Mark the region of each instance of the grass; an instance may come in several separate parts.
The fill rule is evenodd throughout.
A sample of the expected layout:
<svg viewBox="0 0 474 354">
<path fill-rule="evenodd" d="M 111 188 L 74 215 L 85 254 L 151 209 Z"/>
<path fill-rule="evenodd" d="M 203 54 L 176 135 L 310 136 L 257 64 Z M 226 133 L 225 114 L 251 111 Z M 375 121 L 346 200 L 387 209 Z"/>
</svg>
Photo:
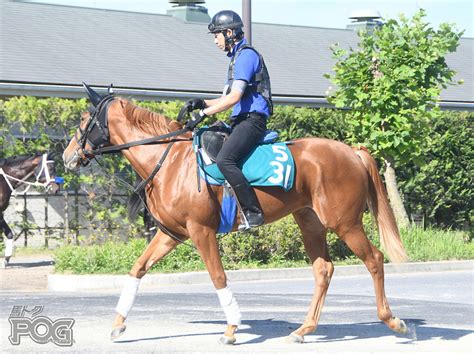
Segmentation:
<svg viewBox="0 0 474 354">
<path fill-rule="evenodd" d="M 84 247 L 80 246 L 65 246 L 58 249 L 53 253 L 56 261 L 55 271 L 59 273 L 90 274 L 124 274 L 130 271 L 131 267 L 146 247 L 146 242 L 142 239 L 132 239 L 127 244 L 110 242 L 104 244 Z M 401 232 L 403 242 L 409 256 L 409 261 L 430 261 L 451 260 L 474 259 L 474 244 L 465 232 L 430 229 L 411 228 Z M 182 245 L 153 267 L 150 271 L 163 273 L 197 271 L 205 270 L 205 267 L 198 254 L 192 247 Z M 289 260 L 277 255 L 264 262 L 258 259 L 235 262 L 230 261 L 224 253 L 223 262 L 226 269 L 280 268 L 289 267 L 300 267 L 309 266 L 306 259 Z M 353 255 L 344 260 L 335 262 L 336 265 L 362 264 Z"/>
<path fill-rule="evenodd" d="M 53 256 L 54 254 L 54 250 L 46 248 L 40 248 L 20 247 L 15 247 L 15 255 L 18 256 Z"/>
<path fill-rule="evenodd" d="M 402 241 L 408 253 L 410 261 L 432 261 L 451 260 L 474 259 L 474 244 L 466 232 L 456 231 L 449 231 L 434 229 L 411 228 L 401 231 Z"/>
</svg>

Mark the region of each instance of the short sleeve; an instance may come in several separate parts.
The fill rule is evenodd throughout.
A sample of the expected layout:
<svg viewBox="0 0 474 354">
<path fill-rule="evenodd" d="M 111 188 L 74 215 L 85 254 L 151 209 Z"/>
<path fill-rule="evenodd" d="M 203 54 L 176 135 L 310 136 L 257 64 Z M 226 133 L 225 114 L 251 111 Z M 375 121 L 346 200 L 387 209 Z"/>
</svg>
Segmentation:
<svg viewBox="0 0 474 354">
<path fill-rule="evenodd" d="M 254 50 L 250 49 L 243 49 L 241 53 L 238 56 L 235 62 L 234 67 L 234 80 L 242 80 L 247 82 L 247 83 L 251 82 L 255 75 L 258 71 L 259 65 L 260 60 L 258 54 Z"/>
</svg>

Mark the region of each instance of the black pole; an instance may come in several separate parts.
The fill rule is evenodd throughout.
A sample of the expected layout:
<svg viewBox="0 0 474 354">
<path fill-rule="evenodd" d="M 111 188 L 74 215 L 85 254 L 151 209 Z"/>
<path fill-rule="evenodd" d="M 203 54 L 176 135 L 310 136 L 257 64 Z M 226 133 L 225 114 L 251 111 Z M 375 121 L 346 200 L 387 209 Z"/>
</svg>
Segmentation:
<svg viewBox="0 0 474 354">
<path fill-rule="evenodd" d="M 242 0 L 242 12 L 244 28 L 245 36 L 249 45 L 252 45 L 252 35 L 251 14 L 251 0 Z"/>
</svg>

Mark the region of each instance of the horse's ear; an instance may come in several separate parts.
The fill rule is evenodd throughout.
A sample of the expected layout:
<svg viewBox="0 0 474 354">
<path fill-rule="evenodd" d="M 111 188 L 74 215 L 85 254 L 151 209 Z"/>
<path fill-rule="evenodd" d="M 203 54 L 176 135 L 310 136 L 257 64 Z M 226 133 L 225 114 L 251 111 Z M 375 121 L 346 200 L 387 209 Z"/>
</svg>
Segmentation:
<svg viewBox="0 0 474 354">
<path fill-rule="evenodd" d="M 90 102 L 92 103 L 95 108 L 103 98 L 101 95 L 100 95 L 89 86 L 85 83 L 83 81 L 83 86 L 85 90 L 89 97 Z"/>
</svg>

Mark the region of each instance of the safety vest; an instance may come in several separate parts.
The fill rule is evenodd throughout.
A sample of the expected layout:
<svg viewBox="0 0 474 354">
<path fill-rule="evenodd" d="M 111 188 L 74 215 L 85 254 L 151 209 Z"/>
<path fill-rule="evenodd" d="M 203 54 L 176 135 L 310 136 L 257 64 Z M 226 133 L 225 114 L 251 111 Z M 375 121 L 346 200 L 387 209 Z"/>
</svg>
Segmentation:
<svg viewBox="0 0 474 354">
<path fill-rule="evenodd" d="M 249 45 L 242 45 L 237 51 L 231 61 L 228 68 L 227 83 L 227 90 L 226 94 L 230 93 L 231 88 L 234 78 L 234 67 L 235 61 L 240 54 L 244 49 L 250 49 L 254 51 L 259 57 L 260 61 L 260 70 L 256 73 L 253 81 L 248 83 L 244 95 L 250 90 L 254 90 L 263 96 L 268 105 L 271 116 L 273 113 L 273 105 L 271 91 L 271 86 L 270 77 L 262 55 L 253 47 Z"/>
</svg>

